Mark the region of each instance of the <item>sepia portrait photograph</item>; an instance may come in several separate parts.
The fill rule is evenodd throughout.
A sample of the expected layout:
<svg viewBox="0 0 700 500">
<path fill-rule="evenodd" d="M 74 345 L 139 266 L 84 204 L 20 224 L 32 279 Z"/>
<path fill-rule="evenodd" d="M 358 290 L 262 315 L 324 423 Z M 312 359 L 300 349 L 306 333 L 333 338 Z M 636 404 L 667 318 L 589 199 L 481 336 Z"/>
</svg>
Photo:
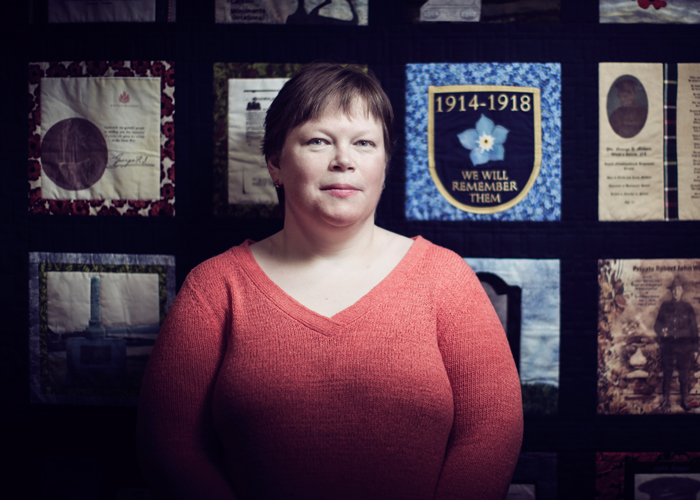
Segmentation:
<svg viewBox="0 0 700 500">
<path fill-rule="evenodd" d="M 646 122 L 648 111 L 648 103 L 646 91 L 640 81 L 632 75 L 623 75 L 615 80 L 608 93 L 607 108 L 609 123 L 615 133 L 621 137 L 628 138 L 636 136 L 643 128 Z"/>
<path fill-rule="evenodd" d="M 700 413 L 700 367 L 698 363 L 698 332 L 697 319 L 700 312 L 700 259 L 672 259 L 632 260 L 599 260 L 598 385 L 598 414 L 695 414 Z"/>
</svg>

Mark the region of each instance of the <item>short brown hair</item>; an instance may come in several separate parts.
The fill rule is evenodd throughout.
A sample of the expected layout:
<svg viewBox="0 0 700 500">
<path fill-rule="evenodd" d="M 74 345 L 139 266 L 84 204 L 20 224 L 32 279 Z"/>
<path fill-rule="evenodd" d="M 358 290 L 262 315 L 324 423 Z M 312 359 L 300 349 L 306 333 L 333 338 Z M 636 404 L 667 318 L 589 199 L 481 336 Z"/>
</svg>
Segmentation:
<svg viewBox="0 0 700 500">
<path fill-rule="evenodd" d="M 288 134 L 292 129 L 309 121 L 320 117 L 329 104 L 336 104 L 344 113 L 350 113 L 355 102 L 359 98 L 364 104 L 367 113 L 382 124 L 387 165 L 390 159 L 393 147 L 393 111 L 389 100 L 372 71 L 365 72 L 357 67 L 330 63 L 313 63 L 302 67 L 283 87 L 267 111 L 262 151 L 266 160 L 280 154 Z"/>
</svg>

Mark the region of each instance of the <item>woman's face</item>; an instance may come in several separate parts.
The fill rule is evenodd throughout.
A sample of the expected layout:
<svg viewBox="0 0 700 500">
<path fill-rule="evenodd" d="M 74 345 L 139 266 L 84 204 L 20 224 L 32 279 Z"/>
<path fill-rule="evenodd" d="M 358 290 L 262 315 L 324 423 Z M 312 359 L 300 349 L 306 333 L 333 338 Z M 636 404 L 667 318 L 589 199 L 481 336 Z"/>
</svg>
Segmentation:
<svg viewBox="0 0 700 500">
<path fill-rule="evenodd" d="M 293 129 L 289 132 L 279 157 L 268 160 L 268 167 L 273 180 L 277 180 L 284 186 L 285 200 L 285 219 L 293 218 L 297 223 L 317 227 L 321 224 L 337 227 L 345 227 L 372 219 L 382 191 L 385 177 L 386 158 L 381 123 L 365 112 L 364 105 L 357 101 L 348 115 L 331 104 L 318 119 L 309 121 Z"/>
</svg>

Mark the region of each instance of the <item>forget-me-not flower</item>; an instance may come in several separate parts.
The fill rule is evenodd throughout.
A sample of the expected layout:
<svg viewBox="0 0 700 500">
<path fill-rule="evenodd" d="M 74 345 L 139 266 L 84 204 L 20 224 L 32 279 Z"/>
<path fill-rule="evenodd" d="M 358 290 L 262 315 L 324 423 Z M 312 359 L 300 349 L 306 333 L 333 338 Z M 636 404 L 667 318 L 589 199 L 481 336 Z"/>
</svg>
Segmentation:
<svg viewBox="0 0 700 500">
<path fill-rule="evenodd" d="M 482 114 L 475 126 L 475 129 L 468 129 L 457 135 L 460 142 L 463 147 L 471 151 L 470 158 L 474 166 L 482 165 L 490 161 L 503 160 L 505 153 L 505 149 L 503 145 L 506 141 L 508 132 L 506 128 L 500 125 L 495 125 L 493 121 L 486 117 Z"/>
</svg>

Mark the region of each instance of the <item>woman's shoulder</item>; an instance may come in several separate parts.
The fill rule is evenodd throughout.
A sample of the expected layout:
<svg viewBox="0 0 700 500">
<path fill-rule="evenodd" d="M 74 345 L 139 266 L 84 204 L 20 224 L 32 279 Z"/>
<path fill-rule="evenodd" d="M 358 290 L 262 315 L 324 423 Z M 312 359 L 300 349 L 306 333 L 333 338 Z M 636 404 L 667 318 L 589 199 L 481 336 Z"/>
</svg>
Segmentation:
<svg viewBox="0 0 700 500">
<path fill-rule="evenodd" d="M 417 236 L 413 238 L 416 252 L 427 266 L 437 269 L 445 269 L 449 270 L 460 269 L 470 269 L 463 258 L 453 251 L 447 248 L 435 244 L 426 239 L 421 236 Z"/>
<path fill-rule="evenodd" d="M 476 280 L 474 272 L 462 257 L 452 250 L 435 244 L 420 236 L 416 236 L 411 250 L 407 255 L 411 260 L 415 278 L 425 283 L 429 283 L 433 286 L 451 288 L 456 285 L 463 286 L 468 282 Z"/>
<path fill-rule="evenodd" d="M 204 261 L 193 268 L 189 273 L 184 284 L 201 290 L 215 288 L 218 286 L 225 286 L 239 277 L 243 268 L 247 266 L 250 254 L 249 245 L 251 241 L 246 241 Z"/>
</svg>

